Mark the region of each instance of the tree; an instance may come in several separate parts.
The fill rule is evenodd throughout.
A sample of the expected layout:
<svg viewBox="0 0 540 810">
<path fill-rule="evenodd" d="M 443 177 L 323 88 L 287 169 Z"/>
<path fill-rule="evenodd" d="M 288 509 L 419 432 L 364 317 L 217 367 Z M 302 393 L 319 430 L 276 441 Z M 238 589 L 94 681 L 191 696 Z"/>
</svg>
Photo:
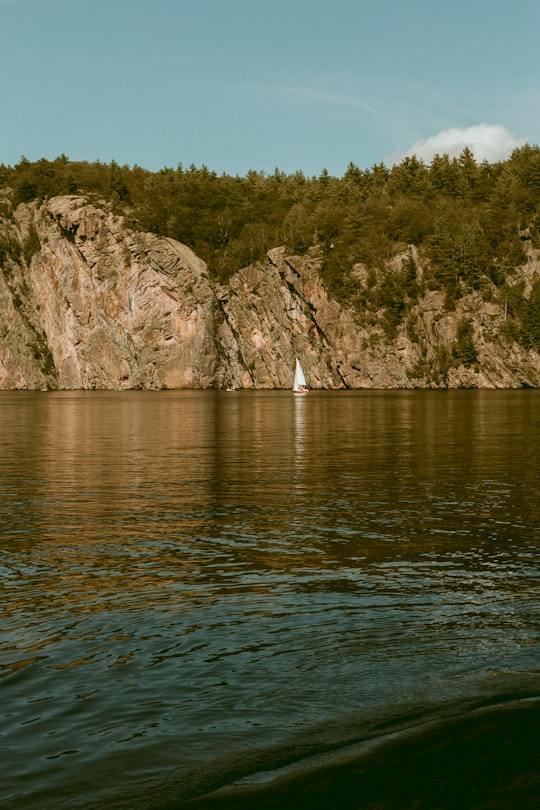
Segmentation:
<svg viewBox="0 0 540 810">
<path fill-rule="evenodd" d="M 453 352 L 456 362 L 468 366 L 475 364 L 478 360 L 478 357 L 473 338 L 473 328 L 471 320 L 467 318 L 463 318 L 458 322 L 457 331 L 457 340 Z"/>
<path fill-rule="evenodd" d="M 411 248 L 409 248 L 406 258 L 402 261 L 404 290 L 411 301 L 415 301 L 418 299 L 419 291 L 417 277 L 417 265 Z"/>
<path fill-rule="evenodd" d="M 113 160 L 110 165 L 110 176 L 109 181 L 110 191 L 112 195 L 117 195 L 118 200 L 121 202 L 128 202 L 130 198 L 129 192 L 123 169 Z"/>
<path fill-rule="evenodd" d="M 534 283 L 528 300 L 523 299 L 522 308 L 521 342 L 527 347 L 540 350 L 540 280 L 536 279 Z"/>
<path fill-rule="evenodd" d="M 461 196 L 466 197 L 471 197 L 474 192 L 479 173 L 477 164 L 473 152 L 467 147 L 465 147 L 458 158 L 459 174 L 460 181 L 459 188 Z"/>
<path fill-rule="evenodd" d="M 399 165 L 394 166 L 390 174 L 388 186 L 390 191 L 394 193 L 398 192 L 409 195 L 422 196 L 426 193 L 428 186 L 428 171 L 423 161 L 417 159 L 415 155 L 411 157 L 406 157 Z"/>
<path fill-rule="evenodd" d="M 447 154 L 442 155 L 436 154 L 433 158 L 430 165 L 429 178 L 429 182 L 434 196 L 444 195 L 455 196 L 458 194 L 459 186 L 459 167 L 455 159 L 450 160 Z"/>
</svg>

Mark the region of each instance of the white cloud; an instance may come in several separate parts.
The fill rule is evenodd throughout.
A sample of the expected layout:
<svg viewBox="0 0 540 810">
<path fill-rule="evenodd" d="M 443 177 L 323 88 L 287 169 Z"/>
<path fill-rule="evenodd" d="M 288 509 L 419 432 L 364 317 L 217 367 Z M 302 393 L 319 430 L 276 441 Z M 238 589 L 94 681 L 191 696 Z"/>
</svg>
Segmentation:
<svg viewBox="0 0 540 810">
<path fill-rule="evenodd" d="M 491 163 L 506 160 L 514 149 L 524 145 L 525 141 L 501 125 L 491 125 L 483 123 L 463 129 L 453 128 L 442 131 L 435 135 L 418 141 L 405 151 L 394 157 L 392 162 L 398 162 L 407 156 L 414 155 L 428 164 L 436 154 L 447 154 L 451 157 L 458 157 L 466 146 L 474 153 L 477 162 L 485 160 Z"/>
</svg>

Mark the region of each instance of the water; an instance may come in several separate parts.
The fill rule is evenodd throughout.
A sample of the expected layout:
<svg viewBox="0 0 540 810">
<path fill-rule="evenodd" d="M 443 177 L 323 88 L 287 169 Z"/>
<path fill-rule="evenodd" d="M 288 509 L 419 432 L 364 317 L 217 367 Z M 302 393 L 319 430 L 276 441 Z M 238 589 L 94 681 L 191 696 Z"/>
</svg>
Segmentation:
<svg viewBox="0 0 540 810">
<path fill-rule="evenodd" d="M 305 398 L 286 392 L 4 392 L 0 394 L 0 697 L 0 803 L 3 808 L 85 807 L 148 791 L 146 808 L 164 783 L 179 800 L 239 778 L 258 779 L 256 774 L 362 741 L 411 717 L 442 716 L 472 702 L 539 695 L 540 519 L 540 391 L 385 392 L 312 392 Z"/>
</svg>

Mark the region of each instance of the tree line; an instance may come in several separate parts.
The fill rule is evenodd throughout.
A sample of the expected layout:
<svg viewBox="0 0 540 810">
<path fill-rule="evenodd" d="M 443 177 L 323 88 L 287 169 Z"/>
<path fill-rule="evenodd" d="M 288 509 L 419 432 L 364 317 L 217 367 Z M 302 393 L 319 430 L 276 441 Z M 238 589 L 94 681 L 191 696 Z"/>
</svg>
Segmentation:
<svg viewBox="0 0 540 810">
<path fill-rule="evenodd" d="M 110 203 L 115 211 L 124 215 L 130 227 L 177 239 L 191 247 L 205 261 L 214 277 L 224 283 L 238 269 L 263 258 L 270 247 L 285 245 L 290 252 L 303 254 L 315 247 L 321 254 L 324 283 L 338 300 L 355 308 L 360 317 L 368 318 L 377 309 L 383 308 L 385 329 L 390 337 L 424 288 L 444 290 L 447 309 L 452 310 L 461 296 L 475 289 L 484 297 L 505 296 L 508 337 L 540 349 L 540 286 L 537 282 L 527 299 L 518 285 L 508 286 L 508 278 L 524 260 L 523 243 L 540 246 L 540 147 L 525 145 L 500 163 L 478 162 L 467 147 L 457 158 L 437 154 L 429 164 L 410 156 L 390 168 L 381 163 L 363 171 L 351 162 L 340 179 L 324 171 L 317 177 L 306 177 L 301 171 L 292 174 L 249 171 L 245 176 L 219 175 L 206 167 L 166 167 L 156 172 L 112 163 L 71 161 L 64 154 L 52 161 L 44 159 L 32 162 L 23 157 L 15 166 L 0 165 L 0 186 L 11 187 L 15 204 L 65 194 L 80 194 Z M 396 255 L 406 255 L 401 273 L 384 272 L 388 261 Z M 419 289 L 412 245 L 424 261 L 423 288 Z M 354 269 L 359 263 L 369 270 L 366 283 L 360 283 Z"/>
</svg>

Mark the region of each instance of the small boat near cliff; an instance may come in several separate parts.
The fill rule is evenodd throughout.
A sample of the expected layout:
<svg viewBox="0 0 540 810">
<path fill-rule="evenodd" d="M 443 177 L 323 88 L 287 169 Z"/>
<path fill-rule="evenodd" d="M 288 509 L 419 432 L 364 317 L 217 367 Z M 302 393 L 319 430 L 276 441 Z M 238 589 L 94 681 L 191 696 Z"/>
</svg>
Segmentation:
<svg viewBox="0 0 540 810">
<path fill-rule="evenodd" d="M 307 386 L 303 370 L 298 358 L 296 358 L 296 362 L 294 379 L 293 386 L 293 393 L 298 394 L 307 394 L 309 390 L 308 386 Z"/>
</svg>

